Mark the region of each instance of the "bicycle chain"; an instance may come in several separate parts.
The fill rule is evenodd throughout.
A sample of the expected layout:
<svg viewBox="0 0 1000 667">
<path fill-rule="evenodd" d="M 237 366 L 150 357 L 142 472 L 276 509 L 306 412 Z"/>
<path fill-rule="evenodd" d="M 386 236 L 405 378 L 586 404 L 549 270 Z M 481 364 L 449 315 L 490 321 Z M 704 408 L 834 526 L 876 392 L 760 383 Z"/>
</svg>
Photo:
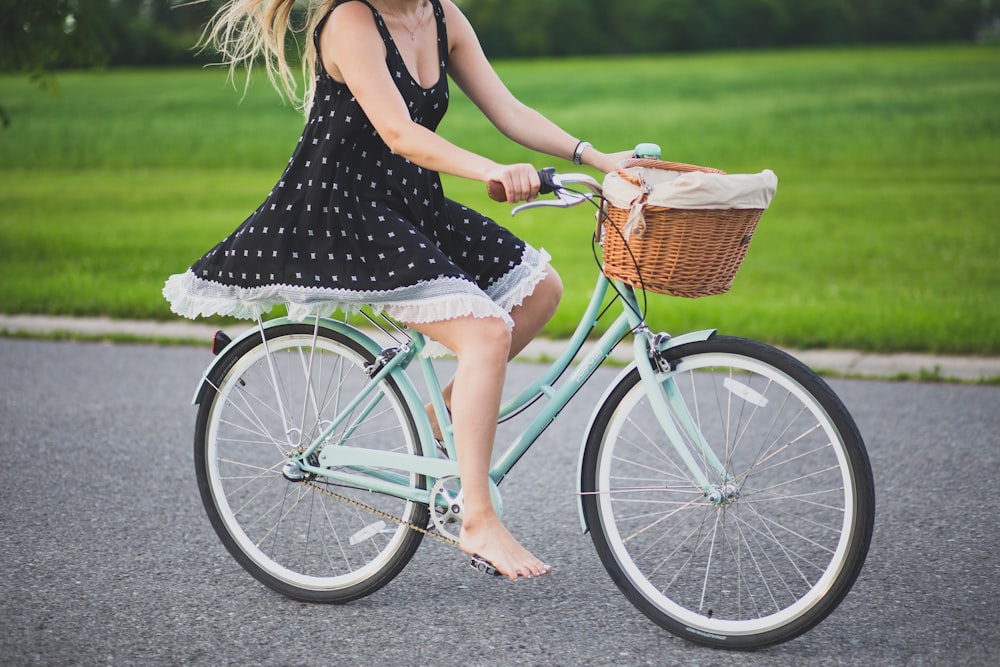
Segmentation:
<svg viewBox="0 0 1000 667">
<path fill-rule="evenodd" d="M 373 507 L 336 493 L 307 480 L 303 480 L 301 483 L 318 492 L 374 514 L 379 517 L 387 519 L 397 524 L 421 533 L 450 545 L 457 547 L 459 546 L 458 541 L 440 534 L 433 532 L 426 528 L 401 519 L 395 516 Z"/>
</svg>

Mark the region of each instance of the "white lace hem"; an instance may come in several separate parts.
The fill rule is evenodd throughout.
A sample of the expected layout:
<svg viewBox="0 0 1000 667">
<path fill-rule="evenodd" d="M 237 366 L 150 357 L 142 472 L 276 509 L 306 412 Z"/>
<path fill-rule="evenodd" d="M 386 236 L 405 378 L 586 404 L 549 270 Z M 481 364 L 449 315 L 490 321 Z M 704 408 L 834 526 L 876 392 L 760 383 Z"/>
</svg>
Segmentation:
<svg viewBox="0 0 1000 667">
<path fill-rule="evenodd" d="M 501 318 L 511 329 L 514 324 L 509 312 L 530 295 L 545 276 L 550 257 L 547 252 L 526 246 L 521 263 L 497 282 L 487 294 L 470 281 L 461 278 L 445 277 L 394 290 L 351 290 L 303 287 L 280 284 L 249 288 L 228 285 L 200 278 L 190 270 L 169 277 L 161 291 L 174 313 L 190 319 L 215 315 L 246 319 L 258 319 L 277 306 L 286 306 L 290 320 L 301 320 L 312 316 L 327 317 L 339 310 L 349 313 L 357 312 L 364 306 L 370 306 L 375 313 L 383 312 L 403 322 L 422 323 L 447 320 L 465 316 Z M 439 356 L 450 352 L 446 347 L 430 340 L 424 351 L 424 356 Z"/>
</svg>

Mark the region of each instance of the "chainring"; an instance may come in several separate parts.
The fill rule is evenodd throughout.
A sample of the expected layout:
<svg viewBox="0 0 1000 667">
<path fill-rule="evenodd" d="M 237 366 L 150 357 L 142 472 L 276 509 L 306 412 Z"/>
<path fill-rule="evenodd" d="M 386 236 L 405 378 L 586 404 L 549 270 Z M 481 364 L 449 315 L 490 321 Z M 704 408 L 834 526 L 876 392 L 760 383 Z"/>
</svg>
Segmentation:
<svg viewBox="0 0 1000 667">
<path fill-rule="evenodd" d="M 456 476 L 448 476 L 438 479 L 431 490 L 430 499 L 431 519 L 433 524 L 440 534 L 453 540 L 458 541 L 464 509 L 464 502 L 460 479 Z"/>
</svg>

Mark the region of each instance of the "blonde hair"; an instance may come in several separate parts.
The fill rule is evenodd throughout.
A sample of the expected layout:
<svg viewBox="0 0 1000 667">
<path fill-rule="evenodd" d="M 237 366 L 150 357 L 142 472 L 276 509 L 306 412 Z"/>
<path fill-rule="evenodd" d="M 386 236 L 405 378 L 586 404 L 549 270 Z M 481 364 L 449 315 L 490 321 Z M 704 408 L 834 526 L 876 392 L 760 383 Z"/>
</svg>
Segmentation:
<svg viewBox="0 0 1000 667">
<path fill-rule="evenodd" d="M 300 28 L 293 25 L 293 10 L 298 0 L 227 0 L 214 15 L 206 27 L 199 44 L 203 48 L 209 47 L 219 51 L 233 78 L 238 67 L 246 67 L 244 93 L 249 86 L 253 67 L 262 57 L 269 82 L 277 91 L 306 113 L 311 106 L 315 88 L 316 52 L 313 35 L 317 26 L 338 0 L 305 0 L 305 18 Z M 294 33 L 305 32 L 305 48 L 302 54 L 302 72 L 305 89 L 302 95 L 298 95 L 298 79 L 289 66 L 286 56 L 286 43 L 290 32 Z"/>
</svg>

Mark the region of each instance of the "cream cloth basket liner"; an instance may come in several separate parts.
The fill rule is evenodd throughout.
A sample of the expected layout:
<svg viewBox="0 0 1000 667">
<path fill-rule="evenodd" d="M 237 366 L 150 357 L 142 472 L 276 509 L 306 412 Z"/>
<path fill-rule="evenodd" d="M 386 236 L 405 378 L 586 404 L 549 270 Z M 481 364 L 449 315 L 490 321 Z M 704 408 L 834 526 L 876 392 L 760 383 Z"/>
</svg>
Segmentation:
<svg viewBox="0 0 1000 667">
<path fill-rule="evenodd" d="M 726 174 L 698 172 L 685 172 L 643 167 L 630 167 L 623 170 L 630 176 L 638 181 L 639 185 L 630 182 L 618 171 L 607 174 L 603 183 L 603 194 L 610 205 L 629 211 L 627 222 L 621 231 L 623 238 L 628 239 L 633 232 L 642 235 L 645 231 L 644 207 L 651 206 L 674 209 L 697 210 L 730 209 L 755 209 L 766 210 L 777 188 L 777 178 L 772 170 L 764 170 L 756 174 Z"/>
<path fill-rule="evenodd" d="M 646 193 L 643 204 L 668 208 L 691 209 L 767 209 L 774 195 L 777 185 L 777 177 L 769 168 L 756 174 L 721 174 L 698 172 L 683 172 L 643 167 L 631 167 L 624 170 L 646 186 L 636 186 L 624 178 L 618 171 L 607 174 L 603 183 L 603 195 L 615 207 L 629 209 Z"/>
</svg>

